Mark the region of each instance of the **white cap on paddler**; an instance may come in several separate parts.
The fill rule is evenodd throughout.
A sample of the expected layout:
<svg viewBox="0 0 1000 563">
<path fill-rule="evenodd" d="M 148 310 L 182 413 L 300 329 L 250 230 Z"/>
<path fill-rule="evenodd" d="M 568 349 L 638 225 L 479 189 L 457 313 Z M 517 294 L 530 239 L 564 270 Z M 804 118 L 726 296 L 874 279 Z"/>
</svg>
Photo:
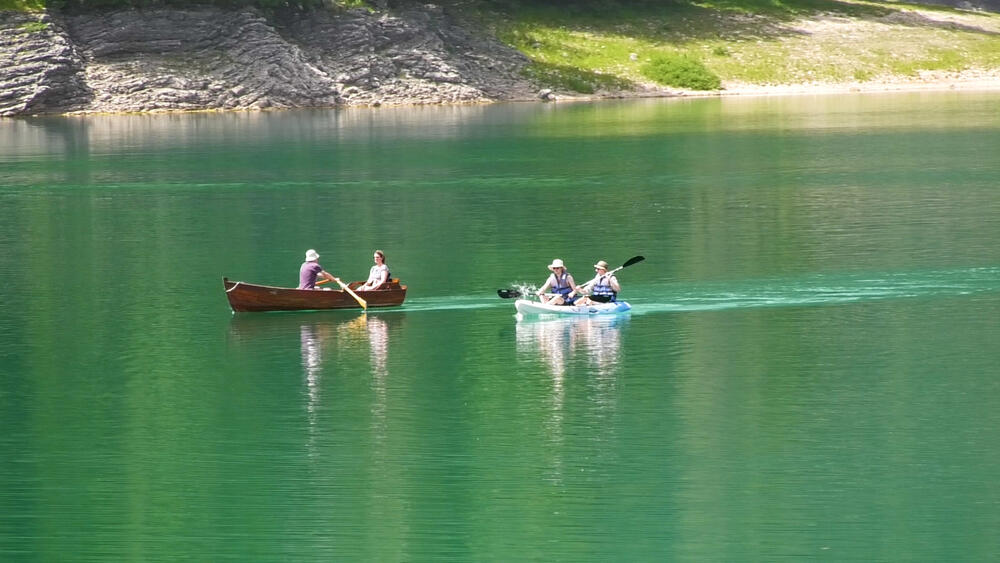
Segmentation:
<svg viewBox="0 0 1000 563">
<path fill-rule="evenodd" d="M 314 249 L 310 249 L 306 251 L 305 259 L 307 262 L 314 261 L 318 260 L 319 256 L 319 255 Z"/>
</svg>

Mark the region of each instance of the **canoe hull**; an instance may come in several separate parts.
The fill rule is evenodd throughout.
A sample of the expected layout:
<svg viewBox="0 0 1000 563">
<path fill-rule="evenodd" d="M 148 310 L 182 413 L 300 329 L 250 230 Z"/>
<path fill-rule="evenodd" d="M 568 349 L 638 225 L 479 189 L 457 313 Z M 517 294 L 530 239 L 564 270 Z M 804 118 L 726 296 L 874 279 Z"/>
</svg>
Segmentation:
<svg viewBox="0 0 1000 563">
<path fill-rule="evenodd" d="M 599 303 L 594 305 L 578 306 L 550 305 L 530 300 L 520 299 L 514 302 L 517 312 L 523 315 L 579 315 L 584 316 L 618 314 L 629 311 L 632 307 L 626 302 Z"/>
<path fill-rule="evenodd" d="M 224 286 L 231 309 L 236 312 L 296 311 L 338 309 L 362 309 L 357 301 L 344 290 L 304 290 L 260 285 L 230 280 L 223 278 Z M 404 302 L 407 287 L 394 280 L 386 289 L 371 291 L 354 291 L 360 298 L 366 301 L 369 308 L 398 306 Z M 359 285 L 363 282 L 352 282 L 349 286 Z"/>
</svg>

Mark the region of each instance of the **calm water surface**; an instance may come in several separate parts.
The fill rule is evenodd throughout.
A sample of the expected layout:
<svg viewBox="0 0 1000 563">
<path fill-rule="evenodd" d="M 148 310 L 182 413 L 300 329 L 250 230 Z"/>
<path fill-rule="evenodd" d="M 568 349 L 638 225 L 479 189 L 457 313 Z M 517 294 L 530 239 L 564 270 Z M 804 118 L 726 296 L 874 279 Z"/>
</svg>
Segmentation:
<svg viewBox="0 0 1000 563">
<path fill-rule="evenodd" d="M 980 561 L 1000 559 L 999 441 L 1000 413 L 1000 99 L 993 93 L 686 100 L 178 116 L 108 116 L 0 120 L 0 561 L 635 560 L 768 561 L 778 559 Z M 220 277 L 288 287 L 307 248 L 317 248 L 328 271 L 349 279 L 365 278 L 373 248 L 385 249 L 392 272 L 411 288 L 405 306 L 395 310 L 231 315 Z M 619 273 L 633 314 L 613 319 L 518 319 L 496 288 L 540 284 L 557 256 L 582 280 L 597 259 L 619 264 L 640 253 L 646 260 Z"/>
</svg>

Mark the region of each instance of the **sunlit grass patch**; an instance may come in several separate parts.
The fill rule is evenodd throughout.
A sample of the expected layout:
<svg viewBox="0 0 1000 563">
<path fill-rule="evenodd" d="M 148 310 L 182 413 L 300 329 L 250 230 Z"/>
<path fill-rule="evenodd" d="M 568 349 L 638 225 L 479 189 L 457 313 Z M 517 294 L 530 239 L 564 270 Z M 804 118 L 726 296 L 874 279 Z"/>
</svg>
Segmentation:
<svg viewBox="0 0 1000 563">
<path fill-rule="evenodd" d="M 0 11 L 36 12 L 45 10 L 46 5 L 45 0 L 0 0 Z"/>
<path fill-rule="evenodd" d="M 691 4 L 714 10 L 748 14 L 765 15 L 781 19 L 789 19 L 819 12 L 855 17 L 880 17 L 890 13 L 891 9 L 874 3 L 862 2 L 848 2 L 836 0 L 694 0 Z"/>
<path fill-rule="evenodd" d="M 42 22 L 31 22 L 20 25 L 20 29 L 26 32 L 32 33 L 44 31 L 49 28 L 49 24 Z"/>
<path fill-rule="evenodd" d="M 637 83 L 652 81 L 649 65 L 653 60 L 678 54 L 703 63 L 705 74 L 714 74 L 724 84 L 728 81 L 767 85 L 825 82 L 857 82 L 911 78 L 923 71 L 962 71 L 968 69 L 994 69 L 1000 67 L 1000 14 L 865 0 L 702 0 L 619 4 L 613 0 L 605 0 L 599 10 L 568 10 L 529 2 L 495 20 L 501 38 L 539 64 L 555 65 L 560 72 L 539 72 L 538 76 L 613 75 Z"/>
</svg>

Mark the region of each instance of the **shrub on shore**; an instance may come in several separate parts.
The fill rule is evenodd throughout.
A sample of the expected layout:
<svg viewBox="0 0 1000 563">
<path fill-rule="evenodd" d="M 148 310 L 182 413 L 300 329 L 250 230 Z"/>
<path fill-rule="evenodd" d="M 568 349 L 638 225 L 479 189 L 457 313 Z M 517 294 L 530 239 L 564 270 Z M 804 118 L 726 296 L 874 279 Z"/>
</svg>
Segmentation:
<svg viewBox="0 0 1000 563">
<path fill-rule="evenodd" d="M 660 54 L 653 57 L 650 62 L 640 67 L 640 74 L 662 85 L 695 90 L 717 90 L 721 88 L 721 79 L 709 69 L 700 61 L 690 56 L 681 54 Z"/>
</svg>

